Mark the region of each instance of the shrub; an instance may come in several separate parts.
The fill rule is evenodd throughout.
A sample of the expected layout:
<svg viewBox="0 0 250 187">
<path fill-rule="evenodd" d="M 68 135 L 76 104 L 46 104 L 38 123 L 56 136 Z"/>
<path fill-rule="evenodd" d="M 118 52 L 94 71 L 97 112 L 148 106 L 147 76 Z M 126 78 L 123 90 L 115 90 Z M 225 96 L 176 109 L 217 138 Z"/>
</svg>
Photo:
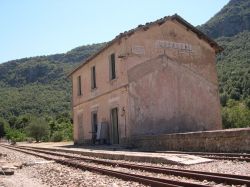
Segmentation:
<svg viewBox="0 0 250 187">
<path fill-rule="evenodd" d="M 49 133 L 49 126 L 48 124 L 44 119 L 40 118 L 33 118 L 28 126 L 27 125 L 26 131 L 30 137 L 32 137 L 38 142 L 42 139 L 47 137 Z"/>
<path fill-rule="evenodd" d="M 73 140 L 73 129 L 72 124 L 68 124 L 67 128 L 65 128 L 63 132 L 64 132 L 64 140 Z"/>
<path fill-rule="evenodd" d="M 226 105 L 228 98 L 227 94 L 224 93 L 220 95 L 220 102 L 223 107 L 226 106 Z"/>
<path fill-rule="evenodd" d="M 13 140 L 11 141 L 17 142 L 24 141 L 26 138 L 26 134 L 22 132 L 18 131 L 20 130 L 13 129 L 9 129 L 9 130 L 6 135 L 6 136 L 8 140 Z"/>
<path fill-rule="evenodd" d="M 246 105 L 242 102 L 239 101 L 229 100 L 227 104 L 227 107 L 224 107 L 222 110 L 222 115 L 223 127 L 226 128 L 238 128 L 249 127 L 250 125 L 250 111 Z"/>
<path fill-rule="evenodd" d="M 29 143 L 31 143 L 36 139 L 29 137 L 27 139 L 26 137 L 26 141 Z"/>
<path fill-rule="evenodd" d="M 6 121 L 2 118 L 0 118 L 0 138 L 4 136 L 5 136 L 5 135 L 7 131 L 7 129 L 5 129 L 9 127 L 8 126 L 7 121 Z"/>
<path fill-rule="evenodd" d="M 51 141 L 55 142 L 59 142 L 63 140 L 63 133 L 61 131 L 57 131 L 55 132 L 54 132 L 51 138 Z"/>
</svg>

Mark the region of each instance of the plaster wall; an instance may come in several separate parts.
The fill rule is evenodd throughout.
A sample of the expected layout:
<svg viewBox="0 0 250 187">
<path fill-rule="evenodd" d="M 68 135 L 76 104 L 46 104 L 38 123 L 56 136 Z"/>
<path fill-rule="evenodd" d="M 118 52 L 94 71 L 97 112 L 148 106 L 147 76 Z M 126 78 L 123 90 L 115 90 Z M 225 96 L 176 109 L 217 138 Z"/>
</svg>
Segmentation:
<svg viewBox="0 0 250 187">
<path fill-rule="evenodd" d="M 125 125 L 126 127 L 127 109 L 127 74 L 126 70 L 127 68 L 124 59 L 118 58 L 118 54 L 124 53 L 126 47 L 125 42 L 119 41 L 114 44 L 107 49 L 81 68 L 76 71 L 72 76 L 72 106 L 74 126 L 74 139 L 75 143 L 84 143 L 88 144 L 91 143 L 92 134 L 91 113 L 93 112 L 97 112 L 97 118 L 98 123 L 106 122 L 109 126 L 109 132 L 111 131 L 110 122 L 110 111 L 113 107 L 118 109 L 118 123 L 119 139 L 121 140 L 126 137 L 126 132 Z M 112 53 L 115 53 L 116 68 L 116 78 L 110 81 L 110 71 L 109 58 Z M 96 88 L 94 89 L 91 88 L 91 68 L 95 65 L 96 73 Z M 78 95 L 78 76 L 81 76 L 82 95 Z M 83 115 L 83 123 L 81 124 L 78 121 L 79 115 Z M 83 132 L 79 134 L 79 124 L 83 126 Z M 108 142 L 113 143 L 110 136 Z"/>
<path fill-rule="evenodd" d="M 131 136 L 138 135 L 154 135 L 167 133 L 184 132 L 221 129 L 221 121 L 220 106 L 218 92 L 218 83 L 215 62 L 215 51 L 209 44 L 181 24 L 173 20 L 169 20 L 162 24 L 156 24 L 151 26 L 147 29 L 143 28 L 135 31 L 132 35 L 123 37 L 112 44 L 90 61 L 73 73 L 72 78 L 72 107 L 74 123 L 74 136 L 75 142 L 89 142 L 91 139 L 91 112 L 97 111 L 98 122 L 106 122 L 110 125 L 110 110 L 115 107 L 118 107 L 119 135 L 119 139 L 130 139 Z M 109 56 L 115 52 L 116 66 L 116 79 L 110 81 Z M 97 88 L 91 90 L 91 67 L 96 66 L 96 78 Z M 77 77 L 81 75 L 82 83 L 82 96 L 77 94 Z M 79 133 L 79 115 L 83 116 L 83 128 L 82 133 Z"/>
<path fill-rule="evenodd" d="M 187 30 L 184 26 L 172 21 L 160 25 L 156 25 L 146 31 L 143 30 L 136 33 L 129 38 L 127 43 L 131 48 L 132 52 L 127 59 L 128 69 L 129 97 L 128 102 L 129 110 L 129 130 L 130 136 L 134 135 L 159 134 L 221 129 L 221 118 L 217 76 L 215 62 L 215 53 L 213 48 L 191 31 Z M 182 49 L 174 46 L 170 47 L 157 47 L 157 41 L 170 42 L 177 44 L 184 44 L 190 46 L 188 50 Z M 138 54 L 133 54 L 133 47 L 140 46 L 144 53 Z"/>
</svg>

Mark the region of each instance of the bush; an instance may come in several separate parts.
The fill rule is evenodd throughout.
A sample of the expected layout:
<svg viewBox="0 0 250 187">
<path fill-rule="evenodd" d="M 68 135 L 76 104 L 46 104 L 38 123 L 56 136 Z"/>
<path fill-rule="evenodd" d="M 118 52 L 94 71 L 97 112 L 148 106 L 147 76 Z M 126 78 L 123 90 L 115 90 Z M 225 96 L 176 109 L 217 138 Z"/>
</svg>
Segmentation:
<svg viewBox="0 0 250 187">
<path fill-rule="evenodd" d="M 44 119 L 40 118 L 33 118 L 28 126 L 27 125 L 26 131 L 29 136 L 32 137 L 38 142 L 42 139 L 46 139 L 48 137 L 49 131 L 49 126 L 48 124 Z"/>
<path fill-rule="evenodd" d="M 72 124 L 68 124 L 67 128 L 65 128 L 63 132 L 64 132 L 64 140 L 73 140 L 73 129 Z"/>
<path fill-rule="evenodd" d="M 250 108 L 250 97 L 246 99 L 245 100 L 245 104 L 248 108 L 249 110 Z"/>
<path fill-rule="evenodd" d="M 241 96 L 241 95 L 238 90 L 234 89 L 233 89 L 230 94 L 230 98 L 235 100 L 239 100 Z"/>
<path fill-rule="evenodd" d="M 63 115 L 57 116 L 55 120 L 51 119 L 49 120 L 50 132 L 50 140 L 53 141 L 57 141 L 55 142 L 66 140 L 72 140 L 73 138 L 73 127 L 71 122 L 70 117 L 65 114 Z"/>
<path fill-rule="evenodd" d="M 61 131 L 57 131 L 55 132 L 54 132 L 51 138 L 51 141 L 55 142 L 59 142 L 63 140 L 64 138 L 63 137 L 63 133 Z"/>
<path fill-rule="evenodd" d="M 224 93 L 220 95 L 220 102 L 223 107 L 226 106 L 226 105 L 228 98 L 227 94 Z"/>
<path fill-rule="evenodd" d="M 9 124 L 8 126 L 7 121 L 2 118 L 0 118 L 0 138 L 4 136 L 5 136 L 5 135 L 7 131 L 6 127 L 7 128 L 9 128 Z"/>
<path fill-rule="evenodd" d="M 6 135 L 7 139 L 12 141 L 17 142 L 24 141 L 26 139 L 26 135 L 25 133 L 18 131 L 20 130 L 13 129 L 9 129 L 9 130 Z"/>
<path fill-rule="evenodd" d="M 250 127 L 250 111 L 246 105 L 242 102 L 238 101 L 235 101 L 230 99 L 227 104 L 227 107 L 224 107 L 222 110 L 222 114 L 223 128 L 237 128 Z"/>
<path fill-rule="evenodd" d="M 29 143 L 31 143 L 36 139 L 29 137 L 27 139 L 26 137 L 26 141 Z"/>
</svg>

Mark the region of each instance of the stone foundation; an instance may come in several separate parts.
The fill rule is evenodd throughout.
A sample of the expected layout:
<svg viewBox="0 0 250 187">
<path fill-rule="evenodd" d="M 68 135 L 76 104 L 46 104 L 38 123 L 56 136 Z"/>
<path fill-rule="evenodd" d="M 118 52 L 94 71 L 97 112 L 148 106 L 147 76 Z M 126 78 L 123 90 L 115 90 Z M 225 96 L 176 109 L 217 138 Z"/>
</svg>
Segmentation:
<svg viewBox="0 0 250 187">
<path fill-rule="evenodd" d="M 190 151 L 213 152 L 235 152 L 242 153 L 240 152 L 250 153 L 250 128 L 241 128 L 237 129 L 222 130 L 212 131 L 207 131 L 184 133 L 166 134 L 158 135 L 134 137 L 130 139 L 130 145 L 136 148 L 147 151 L 153 151 L 157 150 L 162 151 Z"/>
</svg>

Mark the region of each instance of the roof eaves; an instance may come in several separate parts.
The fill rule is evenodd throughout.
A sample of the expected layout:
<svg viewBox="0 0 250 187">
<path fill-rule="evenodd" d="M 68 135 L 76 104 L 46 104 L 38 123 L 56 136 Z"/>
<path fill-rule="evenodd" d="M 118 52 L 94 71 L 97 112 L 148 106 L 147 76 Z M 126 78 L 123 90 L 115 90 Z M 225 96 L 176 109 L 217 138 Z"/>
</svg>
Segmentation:
<svg viewBox="0 0 250 187">
<path fill-rule="evenodd" d="M 205 34 L 192 25 L 177 14 L 176 14 L 172 16 L 172 20 L 173 19 L 177 21 L 185 26 L 196 34 L 197 34 L 198 37 L 204 40 L 208 43 L 209 43 L 212 48 L 214 48 L 216 53 L 218 53 L 224 50 L 223 49 L 223 48 L 217 44 L 214 40 L 210 38 Z"/>
</svg>

